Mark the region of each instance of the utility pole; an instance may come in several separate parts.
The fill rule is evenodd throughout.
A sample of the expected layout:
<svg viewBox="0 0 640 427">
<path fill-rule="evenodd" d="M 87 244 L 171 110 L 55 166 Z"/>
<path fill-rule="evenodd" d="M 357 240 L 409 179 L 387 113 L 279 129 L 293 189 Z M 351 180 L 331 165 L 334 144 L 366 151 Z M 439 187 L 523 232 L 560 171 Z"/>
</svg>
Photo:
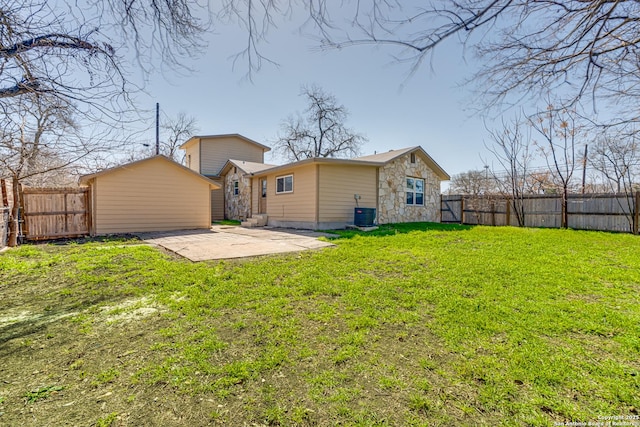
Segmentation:
<svg viewBox="0 0 640 427">
<path fill-rule="evenodd" d="M 156 103 L 156 150 L 155 154 L 158 155 L 160 154 L 159 135 L 159 103 Z"/>
</svg>

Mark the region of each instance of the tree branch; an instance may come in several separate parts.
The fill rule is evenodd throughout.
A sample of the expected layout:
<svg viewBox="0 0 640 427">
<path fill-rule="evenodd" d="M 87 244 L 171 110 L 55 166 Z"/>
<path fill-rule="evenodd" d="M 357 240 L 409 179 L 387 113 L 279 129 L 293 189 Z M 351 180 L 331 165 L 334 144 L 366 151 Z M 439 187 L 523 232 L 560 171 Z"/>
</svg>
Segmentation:
<svg viewBox="0 0 640 427">
<path fill-rule="evenodd" d="M 24 80 L 11 87 L 0 88 L 0 98 L 9 98 L 36 92 L 41 90 L 41 84 L 37 81 L 24 81 Z"/>
</svg>

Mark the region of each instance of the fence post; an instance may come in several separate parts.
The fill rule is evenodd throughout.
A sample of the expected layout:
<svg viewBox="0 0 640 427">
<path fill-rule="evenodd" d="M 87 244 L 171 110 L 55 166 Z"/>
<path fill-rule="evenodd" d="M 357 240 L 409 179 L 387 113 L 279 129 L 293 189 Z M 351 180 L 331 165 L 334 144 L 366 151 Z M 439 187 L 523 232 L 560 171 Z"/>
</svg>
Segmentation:
<svg viewBox="0 0 640 427">
<path fill-rule="evenodd" d="M 509 197 L 507 197 L 505 198 L 506 204 L 506 226 L 510 226 L 511 224 L 511 202 Z"/>
<path fill-rule="evenodd" d="M 464 224 L 464 215 L 465 211 L 464 202 L 464 196 L 461 196 L 460 203 L 460 224 Z"/>
<path fill-rule="evenodd" d="M 69 230 L 69 223 L 68 225 L 69 220 L 68 207 L 68 202 L 67 198 L 68 194 L 64 194 L 63 197 L 63 205 L 65 214 L 64 217 L 64 231 L 66 234 Z"/>
<path fill-rule="evenodd" d="M 634 210 L 633 232 L 634 236 L 639 234 L 640 208 L 640 192 L 636 191 L 635 195 Z"/>
<path fill-rule="evenodd" d="M 26 208 L 26 203 L 24 195 L 24 189 L 22 184 L 20 182 L 19 187 L 19 200 L 20 204 L 19 216 L 21 223 L 22 221 L 22 226 L 20 226 L 20 222 L 18 224 L 18 237 L 24 241 L 29 234 L 29 225 L 25 213 L 27 212 L 25 208 Z"/>
<path fill-rule="evenodd" d="M 491 214 L 491 218 L 492 226 L 496 226 L 496 220 L 495 216 L 496 212 L 495 205 L 495 201 L 491 199 L 490 204 Z"/>
</svg>

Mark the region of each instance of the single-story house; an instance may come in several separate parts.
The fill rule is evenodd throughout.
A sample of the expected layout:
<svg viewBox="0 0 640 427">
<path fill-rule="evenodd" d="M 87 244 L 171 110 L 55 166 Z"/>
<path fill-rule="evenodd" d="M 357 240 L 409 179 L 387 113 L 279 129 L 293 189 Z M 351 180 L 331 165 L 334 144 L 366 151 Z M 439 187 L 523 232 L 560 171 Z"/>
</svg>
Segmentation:
<svg viewBox="0 0 640 427">
<path fill-rule="evenodd" d="M 162 155 L 157 155 L 152 157 L 82 176 L 79 184 L 91 186 L 91 208 L 90 231 L 92 235 L 114 234 L 120 233 L 211 228 L 211 190 L 220 189 L 220 185 L 200 174 Z"/>
<path fill-rule="evenodd" d="M 230 159 L 220 172 L 225 188 L 225 211 L 228 219 L 243 219 L 254 214 L 266 214 L 268 225 L 274 226 L 313 229 L 338 229 L 354 223 L 354 208 L 376 208 L 376 220 L 377 224 L 440 220 L 440 182 L 450 177 L 420 146 L 416 146 L 352 159 L 312 158 L 280 166 L 273 166 Z"/>
</svg>

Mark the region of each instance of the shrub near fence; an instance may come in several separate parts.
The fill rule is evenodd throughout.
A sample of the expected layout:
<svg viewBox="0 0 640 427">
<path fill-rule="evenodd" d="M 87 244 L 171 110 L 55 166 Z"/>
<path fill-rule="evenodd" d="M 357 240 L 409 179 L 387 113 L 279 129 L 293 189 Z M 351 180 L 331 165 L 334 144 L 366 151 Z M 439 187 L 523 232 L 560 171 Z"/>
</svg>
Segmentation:
<svg viewBox="0 0 640 427">
<path fill-rule="evenodd" d="M 632 197 L 624 194 L 570 194 L 568 200 L 568 227 L 575 229 L 626 232 L 638 233 L 640 205 L 640 193 Z M 441 199 L 441 221 L 445 223 L 450 222 L 474 225 L 506 225 L 517 226 L 518 222 L 513 210 L 511 199 L 503 196 L 487 196 L 443 195 Z M 560 228 L 562 213 L 562 200 L 560 195 L 529 195 L 522 199 L 524 210 L 524 225 L 528 227 L 537 227 Z"/>
</svg>

